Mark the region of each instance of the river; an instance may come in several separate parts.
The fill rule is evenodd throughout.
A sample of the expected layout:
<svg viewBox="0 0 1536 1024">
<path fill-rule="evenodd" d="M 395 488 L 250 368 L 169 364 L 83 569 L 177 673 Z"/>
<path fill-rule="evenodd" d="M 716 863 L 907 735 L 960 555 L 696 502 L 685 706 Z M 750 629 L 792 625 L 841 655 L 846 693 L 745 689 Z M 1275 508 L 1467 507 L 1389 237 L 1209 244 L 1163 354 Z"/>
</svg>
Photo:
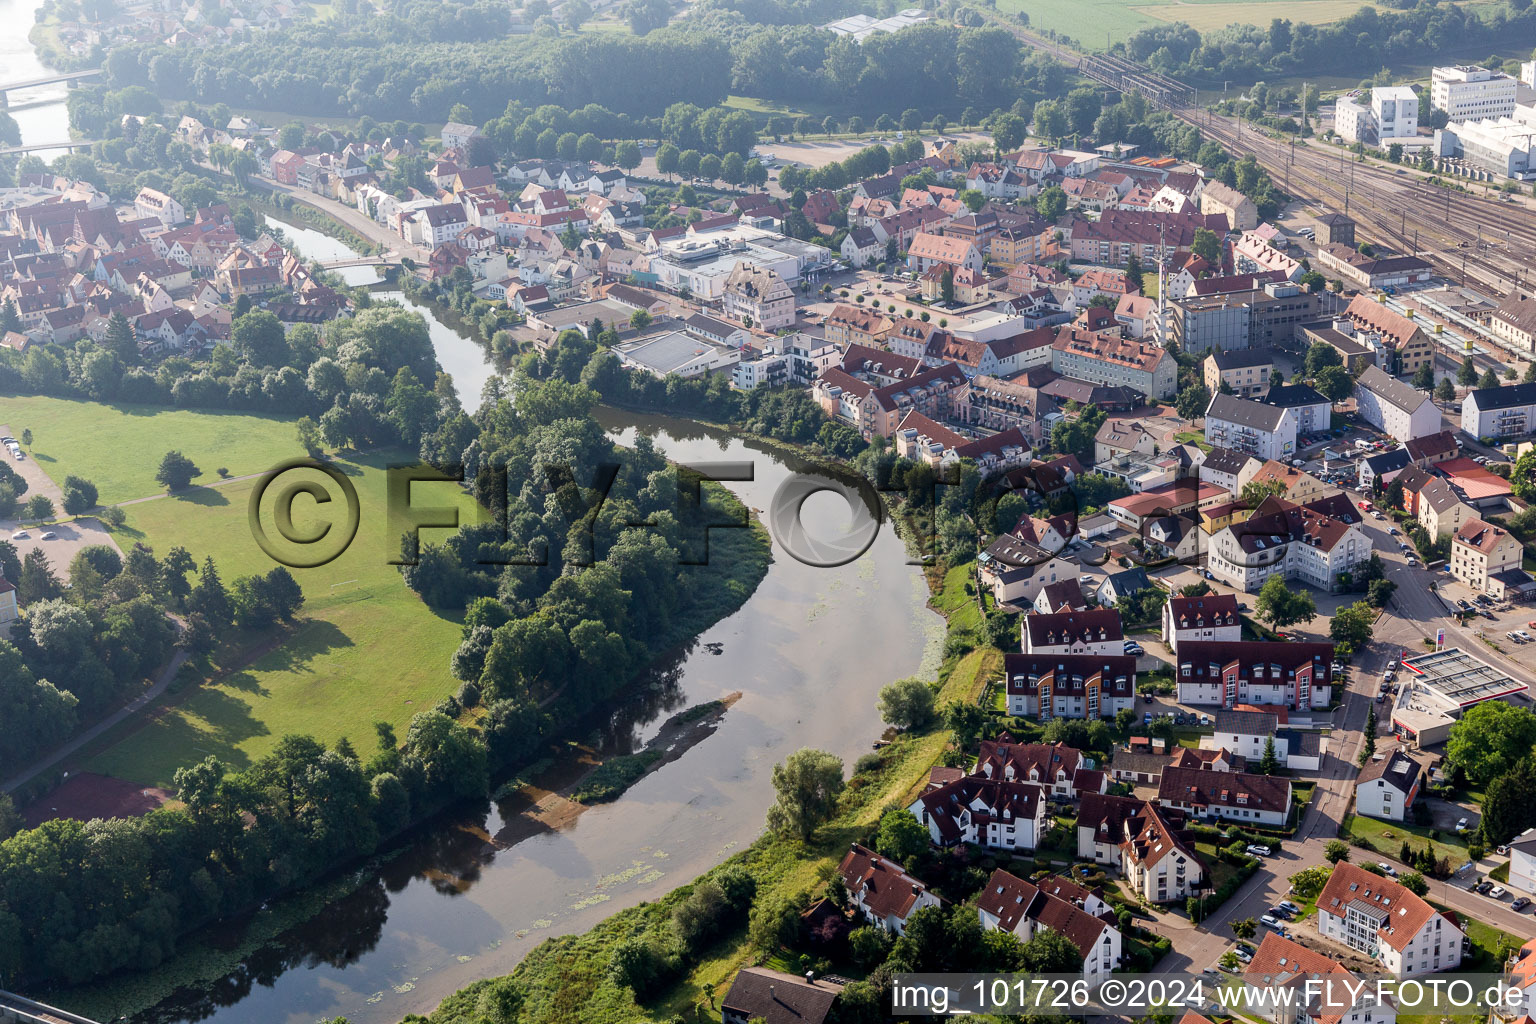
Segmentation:
<svg viewBox="0 0 1536 1024">
<path fill-rule="evenodd" d="M 7 81 L 33 79 L 56 71 L 42 63 L 28 39 L 28 32 L 35 23 L 35 13 L 40 6 L 39 0 L 0 0 L 0 58 L 0 80 Z M 65 103 L 67 87 L 60 83 L 9 93 L 9 112 L 18 124 L 23 144 L 44 143 L 69 139 L 68 115 Z M 60 149 L 40 151 L 35 154 L 47 162 L 67 152 Z"/>
<path fill-rule="evenodd" d="M 788 556 L 776 542 L 769 573 L 744 606 L 648 674 L 628 700 L 584 737 L 608 753 L 633 751 L 653 736 L 664 719 L 678 710 L 739 691 L 743 694 L 713 734 L 643 779 L 618 799 L 553 827 L 531 817 L 527 800 L 515 796 L 437 824 L 358 889 L 212 985 L 184 991 L 144 1017 L 163 1023 L 209 1019 L 219 1024 L 302 1024 L 342 1014 L 356 1024 L 392 1024 L 408 1013 L 427 1013 L 447 995 L 477 978 L 507 973 L 537 943 L 553 935 L 582 931 L 622 908 L 661 896 L 754 840 L 772 801 L 771 767 L 802 745 L 827 749 L 851 763 L 882 734 L 874 706 L 879 687 L 898 677 L 935 671 L 943 622 L 927 605 L 924 581 L 887 525 L 861 559 L 837 569 L 812 568 Z M 766 509 L 785 478 L 820 471 L 780 451 L 687 421 L 602 409 L 598 418 L 620 444 L 647 433 L 667 456 L 678 462 L 751 461 L 755 480 L 727 484 L 751 509 Z M 478 344 L 433 320 L 433 340 L 445 369 L 480 361 L 480 380 L 489 375 Z M 834 536 L 848 517 L 845 509 L 819 497 L 806 502 L 805 522 L 813 535 Z M 282 224 L 292 244 L 317 259 L 339 243 L 315 232 Z M 468 372 L 454 377 L 466 404 L 475 405 L 479 387 Z"/>
</svg>

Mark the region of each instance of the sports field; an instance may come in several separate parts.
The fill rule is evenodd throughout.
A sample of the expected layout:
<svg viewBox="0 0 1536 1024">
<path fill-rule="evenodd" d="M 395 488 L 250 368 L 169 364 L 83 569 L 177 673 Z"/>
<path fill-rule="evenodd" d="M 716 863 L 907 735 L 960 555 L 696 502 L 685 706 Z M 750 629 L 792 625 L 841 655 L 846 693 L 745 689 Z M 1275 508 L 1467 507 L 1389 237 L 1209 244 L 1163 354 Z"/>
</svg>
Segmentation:
<svg viewBox="0 0 1536 1024">
<path fill-rule="evenodd" d="M 461 639 L 459 624 L 428 609 L 405 584 L 388 558 L 400 549 L 385 521 L 387 455 L 336 458 L 335 463 L 357 490 L 360 514 L 356 539 L 333 561 L 320 567 L 290 569 L 306 594 L 299 622 L 278 644 L 270 637 L 231 637 L 218 656 L 226 676 L 170 696 L 162 708 L 124 724 L 93 745 L 84 768 L 142 784 L 169 785 L 176 769 L 213 753 L 239 768 L 268 752 L 284 733 L 307 733 L 329 744 L 346 735 L 365 758 L 374 749 L 373 721 L 390 721 L 402 737 L 411 717 L 454 691 L 459 684 L 448 674 L 449 659 Z M 275 564 L 254 540 L 248 514 L 249 498 L 260 480 L 247 480 L 126 506 L 127 524 L 117 535 L 122 547 L 141 540 L 162 555 L 176 544 L 185 547 L 199 563 L 211 554 L 227 587 L 236 576 L 268 571 Z M 295 502 L 292 533 L 306 533 L 329 521 L 336 537 L 344 524 L 343 500 L 320 505 L 301 495 Z M 416 506 L 453 506 L 472 517 L 474 504 L 451 483 L 416 484 L 412 499 Z M 284 475 L 262 504 L 261 520 L 269 534 L 274 531 L 271 497 L 295 479 Z M 339 491 L 320 474 L 307 471 L 296 475 L 326 485 L 339 499 Z M 205 414 L 188 414 L 193 432 L 218 426 L 200 420 Z M 443 530 L 423 530 L 422 539 L 442 538 Z M 127 479 L 139 470 L 124 468 Z"/>
<path fill-rule="evenodd" d="M 165 490 L 153 478 L 167 450 L 178 449 L 204 472 L 193 483 L 204 484 L 218 480 L 217 469 L 224 466 L 233 477 L 263 471 L 280 460 L 302 454 L 293 419 L 242 413 L 221 413 L 34 397 L 0 396 L 0 422 L 8 423 L 18 438 L 24 428 L 33 431 L 32 455 L 55 482 L 61 483 L 67 473 L 81 476 L 98 485 L 100 502 L 113 503 L 148 496 Z"/>
</svg>

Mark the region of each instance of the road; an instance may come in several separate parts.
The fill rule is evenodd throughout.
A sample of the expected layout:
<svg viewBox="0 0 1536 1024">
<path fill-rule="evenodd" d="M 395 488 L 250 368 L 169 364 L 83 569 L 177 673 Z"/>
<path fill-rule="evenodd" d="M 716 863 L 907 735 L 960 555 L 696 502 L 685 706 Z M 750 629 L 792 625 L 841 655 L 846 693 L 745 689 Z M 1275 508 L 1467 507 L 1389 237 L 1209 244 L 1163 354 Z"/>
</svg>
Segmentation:
<svg viewBox="0 0 1536 1024">
<path fill-rule="evenodd" d="M 1260 870 L 1202 926 L 1192 927 L 1183 917 L 1160 916 L 1153 929 L 1172 938 L 1175 947 L 1157 967 L 1162 972 L 1200 971 L 1213 965 L 1236 941 L 1228 922 L 1259 917 L 1286 895 L 1290 875 L 1326 863 L 1322 853 L 1327 840 L 1335 837 L 1351 801 L 1357 759 L 1364 741 L 1364 729 L 1384 667 L 1404 650 L 1423 650 L 1422 637 L 1444 627 L 1448 645 L 1459 645 L 1529 683 L 1536 679 L 1528 669 L 1487 649 L 1470 631 L 1453 624 L 1439 598 L 1427 588 L 1436 575 L 1407 565 L 1387 522 L 1366 518 L 1366 531 L 1385 565 L 1387 578 L 1399 584 L 1390 606 L 1378 622 L 1372 645 L 1354 659 L 1342 705 L 1337 711 L 1321 772 L 1308 774 L 1317 783 L 1313 797 L 1294 838 L 1284 843 L 1282 852 L 1263 861 Z M 1463 914 L 1523 937 L 1536 931 L 1536 918 L 1511 910 L 1508 902 L 1500 903 L 1445 882 L 1430 880 L 1430 898 Z M 1393 852 L 1372 853 L 1353 848 L 1352 861 L 1384 861 L 1406 870 Z M 1326 639 L 1328 620 L 1320 619 L 1299 631 L 1305 639 Z M 1378 721 L 1378 750 L 1392 746 L 1389 721 Z M 1304 937 L 1316 938 L 1315 916 L 1292 930 Z"/>
</svg>

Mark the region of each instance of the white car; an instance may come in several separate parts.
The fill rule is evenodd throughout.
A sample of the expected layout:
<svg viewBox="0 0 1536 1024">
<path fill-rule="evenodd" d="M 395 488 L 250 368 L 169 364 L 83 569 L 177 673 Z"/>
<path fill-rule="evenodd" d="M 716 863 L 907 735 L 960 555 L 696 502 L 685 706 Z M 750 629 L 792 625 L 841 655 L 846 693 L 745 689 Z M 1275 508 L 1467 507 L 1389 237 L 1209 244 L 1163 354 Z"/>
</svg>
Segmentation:
<svg viewBox="0 0 1536 1024">
<path fill-rule="evenodd" d="M 1272 852 L 1270 847 L 1259 845 L 1250 845 L 1246 847 L 1246 852 L 1251 855 L 1261 857 L 1269 857 Z"/>
<path fill-rule="evenodd" d="M 15 531 L 11 536 L 11 540 L 24 540 L 30 538 L 30 534 L 25 530 Z"/>
<path fill-rule="evenodd" d="M 44 541 L 49 541 L 57 539 L 57 534 L 51 531 L 47 531 L 40 534 L 40 539 Z"/>
<path fill-rule="evenodd" d="M 1247 963 L 1252 961 L 1252 954 L 1245 949 L 1240 947 L 1235 947 L 1233 951 L 1240 962 Z"/>
<path fill-rule="evenodd" d="M 1272 929 L 1279 930 L 1283 930 L 1283 925 L 1280 920 L 1269 914 L 1264 914 L 1260 919 L 1261 924 Z"/>
<path fill-rule="evenodd" d="M 1489 891 L 1488 896 L 1498 901 L 1507 895 L 1507 890 L 1500 886 L 1496 885 Z"/>
<path fill-rule="evenodd" d="M 1458 833 L 1463 833 L 1467 831 L 1470 823 L 1466 817 L 1461 817 L 1455 825 L 1455 831 Z"/>
<path fill-rule="evenodd" d="M 1382 870 L 1385 875 L 1396 878 L 1397 872 L 1395 868 L 1386 862 L 1377 862 L 1377 866 Z"/>
</svg>

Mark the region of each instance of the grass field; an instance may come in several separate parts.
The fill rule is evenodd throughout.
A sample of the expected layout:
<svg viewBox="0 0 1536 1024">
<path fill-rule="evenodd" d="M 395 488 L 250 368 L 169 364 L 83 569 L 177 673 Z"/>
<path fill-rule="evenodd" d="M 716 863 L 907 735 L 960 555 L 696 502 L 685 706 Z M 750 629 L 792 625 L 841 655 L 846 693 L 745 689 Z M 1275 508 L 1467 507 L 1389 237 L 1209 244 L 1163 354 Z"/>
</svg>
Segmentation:
<svg viewBox="0 0 1536 1024">
<path fill-rule="evenodd" d="M 1379 851 L 1396 857 L 1405 838 L 1416 851 L 1422 849 L 1426 841 L 1433 847 L 1435 858 L 1449 858 L 1452 867 L 1458 867 L 1468 859 L 1466 843 L 1452 832 L 1440 831 L 1436 839 L 1430 840 L 1431 827 L 1404 822 L 1389 822 L 1355 814 L 1345 821 L 1352 836 L 1369 839 Z M 1360 856 L 1361 861 L 1374 861 L 1368 856 Z"/>
<path fill-rule="evenodd" d="M 122 726 L 95 744 L 89 770 L 146 783 L 169 784 L 176 769 L 212 753 L 238 767 L 264 755 L 286 733 L 306 733 L 329 744 L 346 734 L 364 756 L 374 748 L 373 721 L 392 722 L 402 736 L 409 719 L 458 687 L 446 669 L 460 638 L 459 625 L 427 608 L 404 584 L 388 557 L 398 550 L 398 533 L 385 527 L 386 455 L 372 455 L 337 461 L 358 491 L 361 516 L 355 541 L 334 561 L 319 568 L 291 569 L 307 597 L 297 627 L 282 645 L 258 655 L 220 680 L 186 692 L 153 719 Z M 259 481 L 251 480 L 127 506 L 128 521 L 118 540 L 124 545 L 141 540 L 163 555 L 174 544 L 185 546 L 198 561 L 211 554 L 227 586 L 236 576 L 268 571 L 274 564 L 253 539 L 247 511 L 251 491 Z M 412 499 L 417 506 L 457 505 L 465 515 L 473 514 L 473 503 L 450 483 L 416 485 Z M 303 532 L 320 522 L 315 504 L 302 497 L 295 502 L 294 525 Z M 263 521 L 271 532 L 270 500 L 263 502 Z M 252 446 L 252 459 L 268 457 Z M 444 532 L 423 530 L 424 540 Z M 192 428 L 212 429 L 194 420 Z"/>
<path fill-rule="evenodd" d="M 224 466 L 233 477 L 259 472 L 284 459 L 303 454 L 292 419 L 239 413 L 224 413 L 168 409 L 150 406 L 115 405 L 41 397 L 0 397 L 0 423 L 7 423 L 18 438 L 25 428 L 33 431 L 32 455 L 55 482 L 62 484 L 65 474 L 76 474 L 96 483 L 102 503 L 113 503 L 164 492 L 153 478 L 163 455 L 170 449 L 178 449 L 204 471 L 197 484 L 217 480 L 217 469 Z"/>
</svg>

